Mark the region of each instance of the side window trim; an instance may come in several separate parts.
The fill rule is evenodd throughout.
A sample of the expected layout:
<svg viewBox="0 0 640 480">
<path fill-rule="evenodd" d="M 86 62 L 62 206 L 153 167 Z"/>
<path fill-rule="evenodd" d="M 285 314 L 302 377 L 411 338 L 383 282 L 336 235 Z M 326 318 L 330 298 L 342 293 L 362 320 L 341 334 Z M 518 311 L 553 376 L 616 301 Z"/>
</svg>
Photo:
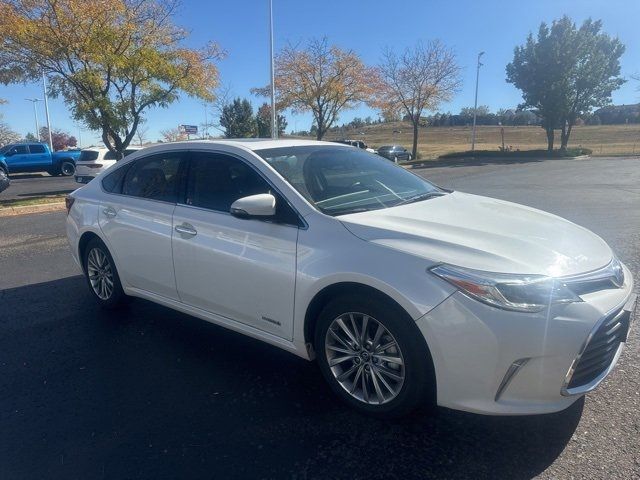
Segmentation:
<svg viewBox="0 0 640 480">
<path fill-rule="evenodd" d="M 189 208 L 192 208 L 220 214 L 231 215 L 230 212 L 226 212 L 209 208 L 190 205 L 186 203 L 188 184 L 188 179 L 191 169 L 192 153 L 206 153 L 216 155 L 225 155 L 241 162 L 262 178 L 275 193 L 277 198 L 281 199 L 287 204 L 290 209 L 298 217 L 298 224 L 296 225 L 290 223 L 280 222 L 274 222 L 270 220 L 258 220 L 269 223 L 276 223 L 279 225 L 283 225 L 305 230 L 308 229 L 308 224 L 303 217 L 280 190 L 274 185 L 272 181 L 268 178 L 248 160 L 237 154 L 221 150 L 197 149 L 190 149 L 185 157 L 186 163 L 185 173 L 181 182 L 182 190 L 179 190 L 178 199 L 178 205 Z"/>
</svg>

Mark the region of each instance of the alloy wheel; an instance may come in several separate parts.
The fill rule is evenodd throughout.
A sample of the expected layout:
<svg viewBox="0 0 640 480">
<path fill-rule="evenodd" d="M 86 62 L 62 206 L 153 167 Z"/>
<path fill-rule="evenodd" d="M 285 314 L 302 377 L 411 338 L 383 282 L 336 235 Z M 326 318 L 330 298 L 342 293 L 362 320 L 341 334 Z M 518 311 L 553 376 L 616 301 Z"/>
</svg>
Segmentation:
<svg viewBox="0 0 640 480">
<path fill-rule="evenodd" d="M 405 376 L 405 368 L 404 359 L 398 342 L 384 325 L 372 317 L 362 313 L 350 312 L 341 315 L 333 320 L 327 331 L 325 338 L 325 353 L 328 366 L 338 383 L 353 397 L 367 404 L 378 405 L 386 403 L 397 397 L 403 387 Z"/>
<path fill-rule="evenodd" d="M 93 248 L 89 253 L 87 259 L 87 273 L 92 288 L 95 294 L 102 300 L 107 300 L 112 296 L 114 289 L 114 278 L 112 266 L 107 256 L 103 250 L 99 248 Z"/>
</svg>

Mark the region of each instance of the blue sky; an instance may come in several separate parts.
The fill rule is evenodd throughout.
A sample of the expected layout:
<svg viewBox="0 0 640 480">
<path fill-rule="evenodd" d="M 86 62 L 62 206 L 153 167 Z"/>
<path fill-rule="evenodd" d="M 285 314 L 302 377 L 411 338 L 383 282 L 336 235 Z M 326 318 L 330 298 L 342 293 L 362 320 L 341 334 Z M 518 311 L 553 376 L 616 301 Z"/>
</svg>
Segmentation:
<svg viewBox="0 0 640 480">
<path fill-rule="evenodd" d="M 603 20 L 605 32 L 620 38 L 627 48 L 622 60 L 622 74 L 630 80 L 612 96 L 615 104 L 640 102 L 639 83 L 629 77 L 640 73 L 640 35 L 638 31 L 640 0 L 535 0 L 531 1 L 467 0 L 398 0 L 394 2 L 329 0 L 310 2 L 298 0 L 274 0 L 275 50 L 288 42 L 297 43 L 312 37 L 328 36 L 330 42 L 354 50 L 370 65 L 379 61 L 381 49 L 387 46 L 400 50 L 420 40 L 440 39 L 454 50 L 463 69 L 463 88 L 451 102 L 440 107 L 441 111 L 458 112 L 461 107 L 473 105 L 476 55 L 480 51 L 486 51 L 481 72 L 479 103 L 488 105 L 493 109 L 515 107 L 521 100 L 519 91 L 505 81 L 505 66 L 512 58 L 514 45 L 523 44 L 529 31 L 536 31 L 541 21 L 549 22 L 567 13 L 577 23 L 589 17 Z M 249 97 L 255 108 L 264 100 L 250 96 L 249 89 L 269 82 L 267 0 L 184 0 L 175 22 L 191 31 L 188 44 L 195 47 L 211 40 L 218 42 L 229 54 L 219 64 L 222 83 L 230 86 L 233 95 Z M 23 134 L 35 129 L 32 105 L 25 98 L 42 97 L 41 85 L 14 85 L 0 88 L 0 97 L 9 100 L 9 104 L 0 106 L 0 112 L 13 129 Z M 153 109 L 148 114 L 149 140 L 154 141 L 160 137 L 159 131 L 179 125 L 204 123 L 204 108 L 200 102 L 182 96 L 180 101 L 165 109 Z M 99 135 L 74 125 L 62 100 L 50 100 L 51 125 L 81 136 L 83 146 L 99 142 Z M 311 115 L 288 115 L 288 130 L 310 128 Z M 364 106 L 341 114 L 339 123 L 350 121 L 355 116 L 376 116 L 376 112 Z M 39 104 L 39 122 L 44 123 L 44 108 Z"/>
</svg>

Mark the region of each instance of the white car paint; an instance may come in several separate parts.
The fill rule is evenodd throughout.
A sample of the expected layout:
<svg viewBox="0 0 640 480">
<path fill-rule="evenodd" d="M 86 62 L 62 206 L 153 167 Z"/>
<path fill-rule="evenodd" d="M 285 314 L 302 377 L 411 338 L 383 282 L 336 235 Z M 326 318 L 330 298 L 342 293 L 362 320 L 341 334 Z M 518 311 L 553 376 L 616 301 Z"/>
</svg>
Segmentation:
<svg viewBox="0 0 640 480">
<path fill-rule="evenodd" d="M 95 159 L 86 161 L 81 159 L 76 162 L 76 168 L 74 176 L 77 183 L 87 183 L 92 179 L 96 177 L 108 169 L 108 168 L 117 163 L 117 161 L 113 159 L 105 158 L 111 156 L 108 154 L 109 150 L 105 147 L 90 147 L 82 150 L 85 151 L 96 152 L 97 156 Z M 143 147 L 133 145 L 126 148 L 126 152 L 134 152 L 143 148 Z"/>
<path fill-rule="evenodd" d="M 226 152 L 242 158 L 265 176 L 305 220 L 301 228 L 236 217 L 186 205 L 137 199 L 105 192 L 97 180 L 72 193 L 75 200 L 67 218 L 67 232 L 73 256 L 80 264 L 79 243 L 85 233 L 97 234 L 111 250 L 126 294 L 145 298 L 270 343 L 302 357 L 314 358 L 305 336 L 306 311 L 316 295 L 333 284 L 348 282 L 370 286 L 396 301 L 416 323 L 431 349 L 436 374 L 438 405 L 487 414 L 530 414 L 557 411 L 573 403 L 581 395 L 562 395 L 564 377 L 592 329 L 603 316 L 630 301 L 634 283 L 626 266 L 624 285 L 583 295 L 583 302 L 550 306 L 548 310 L 536 313 L 506 311 L 477 302 L 427 270 L 441 262 L 490 271 L 510 273 L 544 273 L 558 277 L 582 273 L 605 266 L 613 258 L 610 248 L 596 235 L 561 218 L 523 206 L 457 192 L 427 201 L 385 209 L 333 217 L 321 213 L 253 150 L 319 144 L 311 141 L 230 141 L 182 142 L 148 148 L 117 163 L 121 166 L 153 153 L 186 150 Z M 494 396 L 512 362 L 523 357 L 529 358 L 498 400 Z M 177 233 L 175 226 L 190 225 L 199 232 L 194 236 Z"/>
<path fill-rule="evenodd" d="M 484 271 L 550 275 L 555 277 L 571 275 L 596 269 L 610 262 L 613 256 L 612 251 L 604 241 L 590 231 L 554 215 L 525 206 L 490 198 L 457 192 L 430 200 L 427 205 L 421 202 L 391 208 L 342 216 L 341 220 L 347 228 L 360 238 L 429 259 Z"/>
</svg>

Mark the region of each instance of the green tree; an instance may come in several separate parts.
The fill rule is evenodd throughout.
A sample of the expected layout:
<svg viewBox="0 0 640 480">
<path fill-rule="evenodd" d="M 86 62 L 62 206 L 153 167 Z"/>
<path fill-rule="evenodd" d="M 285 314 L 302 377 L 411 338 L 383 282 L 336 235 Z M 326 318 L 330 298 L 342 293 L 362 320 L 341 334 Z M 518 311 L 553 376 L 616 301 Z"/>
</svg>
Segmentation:
<svg viewBox="0 0 640 480">
<path fill-rule="evenodd" d="M 220 120 L 220 124 L 225 130 L 225 138 L 243 138 L 254 137 L 256 134 L 256 120 L 253 114 L 253 110 L 250 103 L 247 99 L 235 98 L 232 103 L 223 107 Z"/>
<path fill-rule="evenodd" d="M 592 108 L 607 105 L 611 100 L 611 94 L 625 82 L 620 76 L 620 58 L 626 49 L 619 40 L 603 33 L 601 21 L 586 20 L 579 29 L 569 17 L 565 16 L 549 25 L 541 23 L 536 39 L 531 33 L 525 44 L 515 48 L 513 61 L 506 66 L 507 80 L 522 91 L 524 102 L 519 108 L 532 108 L 542 120 L 542 127 L 546 130 L 549 152 L 554 149 L 554 129 L 561 129 L 561 149 L 566 149 L 572 129 L 578 118 L 589 113 Z"/>
<path fill-rule="evenodd" d="M 121 154 L 131 142 L 146 111 L 153 107 L 166 107 L 177 99 L 180 92 L 209 101 L 218 82 L 218 72 L 213 62 L 223 56 L 216 44 L 210 44 L 199 51 L 185 47 L 187 32 L 171 23 L 178 0 L 155 1 L 151 0 L 3 0 L 0 4 L 0 82 L 11 83 L 40 80 L 43 72 L 48 76 L 51 96 L 62 95 L 75 118 L 91 129 L 100 131 L 104 143 L 111 151 Z"/>
<path fill-rule="evenodd" d="M 257 135 L 260 138 L 267 138 L 271 137 L 271 106 L 265 102 L 259 108 L 256 115 Z M 288 124 L 284 115 L 277 115 L 278 136 L 283 136 Z"/>
<path fill-rule="evenodd" d="M 24 141 L 30 143 L 37 142 L 35 143 L 40 142 L 40 139 L 36 137 L 37 136 L 30 132 L 28 132 L 24 138 Z"/>
</svg>

